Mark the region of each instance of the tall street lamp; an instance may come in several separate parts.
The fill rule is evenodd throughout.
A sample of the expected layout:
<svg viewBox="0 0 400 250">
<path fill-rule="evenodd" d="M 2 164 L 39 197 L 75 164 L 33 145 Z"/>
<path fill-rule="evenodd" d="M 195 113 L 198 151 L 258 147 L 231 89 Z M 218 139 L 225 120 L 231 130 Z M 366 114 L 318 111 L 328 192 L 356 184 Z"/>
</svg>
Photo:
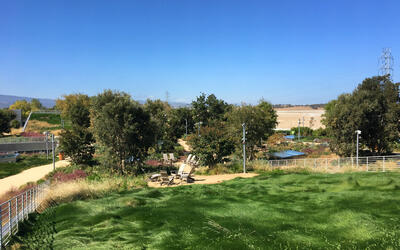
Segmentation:
<svg viewBox="0 0 400 250">
<path fill-rule="evenodd" d="M 185 137 L 187 137 L 188 130 L 187 127 L 187 119 L 185 119 Z"/>
<path fill-rule="evenodd" d="M 356 156 L 357 168 L 359 164 L 359 136 L 361 133 L 361 131 L 360 130 L 356 130 L 355 132 L 357 135 L 356 150 Z"/>
<path fill-rule="evenodd" d="M 203 122 L 199 121 L 201 122 L 195 123 L 197 124 L 194 124 L 198 126 L 198 136 L 200 136 L 200 127 L 202 123 L 203 125 Z"/>
<path fill-rule="evenodd" d="M 243 132 L 242 142 L 243 146 L 243 173 L 246 173 L 246 127 L 245 123 L 242 124 Z"/>
</svg>

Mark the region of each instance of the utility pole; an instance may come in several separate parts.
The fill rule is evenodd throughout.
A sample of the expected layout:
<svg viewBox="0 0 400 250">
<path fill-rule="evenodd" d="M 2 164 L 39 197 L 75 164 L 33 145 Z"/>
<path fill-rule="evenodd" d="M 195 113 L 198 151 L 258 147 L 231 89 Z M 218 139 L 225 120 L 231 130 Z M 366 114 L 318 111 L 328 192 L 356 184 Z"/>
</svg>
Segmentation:
<svg viewBox="0 0 400 250">
<path fill-rule="evenodd" d="M 52 156 L 53 160 L 52 158 L 53 162 L 53 170 L 55 170 L 55 146 L 54 139 L 54 135 L 53 133 L 51 137 L 52 139 Z"/>
<path fill-rule="evenodd" d="M 298 124 L 298 140 L 300 140 L 300 135 L 301 137 L 300 130 L 300 126 L 301 122 L 299 117 Z"/>
<path fill-rule="evenodd" d="M 359 164 L 359 136 L 361 133 L 361 131 L 359 130 L 354 131 L 356 132 L 357 136 L 357 140 L 356 144 L 357 142 L 356 149 L 356 163 L 358 168 Z"/>
<path fill-rule="evenodd" d="M 187 119 L 185 119 L 185 123 L 186 121 L 185 125 L 185 129 L 186 133 L 185 131 L 185 136 L 186 138 L 188 133 L 187 124 Z"/>
<path fill-rule="evenodd" d="M 385 75 L 389 75 L 389 79 L 392 80 L 393 80 L 393 66 L 394 62 L 393 57 L 391 53 L 391 48 L 383 48 L 381 56 L 379 59 L 380 68 L 379 71 L 379 75 L 383 76 Z"/>
<path fill-rule="evenodd" d="M 243 146 L 243 173 L 246 173 L 246 149 L 245 147 L 246 139 L 245 135 L 246 137 L 245 123 L 242 124 L 243 130 L 243 136 L 242 140 Z"/>
<path fill-rule="evenodd" d="M 198 125 L 198 136 L 200 136 L 200 127 L 203 122 L 199 122 L 195 124 Z"/>
<path fill-rule="evenodd" d="M 49 157 L 49 153 L 48 142 L 48 133 L 50 132 L 46 131 L 45 133 L 46 147 L 46 159 L 50 158 Z"/>
</svg>

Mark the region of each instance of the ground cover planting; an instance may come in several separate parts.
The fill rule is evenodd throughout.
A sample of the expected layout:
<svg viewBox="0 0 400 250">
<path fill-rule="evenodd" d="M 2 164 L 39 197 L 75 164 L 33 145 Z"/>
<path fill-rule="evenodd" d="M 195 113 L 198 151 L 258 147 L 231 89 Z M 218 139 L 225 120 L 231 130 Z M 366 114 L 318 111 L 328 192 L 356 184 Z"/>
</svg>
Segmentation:
<svg viewBox="0 0 400 250">
<path fill-rule="evenodd" d="M 80 200 L 54 205 L 41 214 L 34 214 L 28 223 L 22 225 L 21 234 L 13 241 L 23 247 L 65 249 L 219 249 L 398 249 L 400 245 L 400 217 L 398 213 L 400 206 L 400 173 L 365 173 L 323 174 L 302 172 L 296 173 L 270 172 L 251 179 L 238 179 L 214 185 L 194 185 L 160 189 L 144 188 L 109 193 L 98 199 Z"/>
</svg>

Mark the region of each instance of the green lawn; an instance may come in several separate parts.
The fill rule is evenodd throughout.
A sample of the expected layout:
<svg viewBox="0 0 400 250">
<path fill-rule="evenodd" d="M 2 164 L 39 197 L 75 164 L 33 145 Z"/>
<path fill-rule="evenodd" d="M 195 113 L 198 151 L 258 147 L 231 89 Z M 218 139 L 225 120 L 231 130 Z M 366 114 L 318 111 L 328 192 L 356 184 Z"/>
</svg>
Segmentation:
<svg viewBox="0 0 400 250">
<path fill-rule="evenodd" d="M 263 175 L 250 179 L 238 179 L 216 185 L 196 185 L 159 189 L 146 188 L 112 194 L 100 199 L 73 202 L 52 207 L 43 214 L 33 216 L 30 222 L 24 225 L 24 231 L 21 235 L 22 243 L 33 247 L 63 249 L 232 249 L 400 249 L 400 173 L 298 174 L 282 174 L 276 173 Z"/>
<path fill-rule="evenodd" d="M 30 168 L 47 164 L 51 163 L 52 161 L 51 157 L 50 156 L 48 161 L 46 158 L 46 155 L 42 154 L 44 155 L 26 155 L 20 156 L 17 162 L 15 163 L 0 163 L 0 179 L 3 178 L 13 175 L 17 174 L 25 170 Z"/>
</svg>

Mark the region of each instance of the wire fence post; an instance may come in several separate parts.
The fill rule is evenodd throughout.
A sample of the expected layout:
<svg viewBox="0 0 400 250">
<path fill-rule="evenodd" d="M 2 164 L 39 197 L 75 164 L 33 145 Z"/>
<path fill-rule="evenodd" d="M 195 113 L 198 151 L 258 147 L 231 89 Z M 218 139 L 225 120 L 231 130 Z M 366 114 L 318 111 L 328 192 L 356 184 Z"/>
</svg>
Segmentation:
<svg viewBox="0 0 400 250">
<path fill-rule="evenodd" d="M 15 204 L 16 208 L 15 206 L 16 220 L 16 227 L 18 231 L 19 214 L 18 216 L 18 197 L 17 195 Z"/>
<path fill-rule="evenodd" d="M 383 172 L 385 172 L 385 156 L 383 156 L 383 163 L 382 161 L 383 165 Z"/>
<path fill-rule="evenodd" d="M 54 134 L 52 134 L 52 139 L 51 137 L 52 141 L 52 156 L 53 166 L 53 170 L 55 170 L 55 145 L 54 138 Z"/>
<path fill-rule="evenodd" d="M 369 166 L 368 159 L 370 158 L 366 157 L 366 167 L 367 165 L 366 169 L 367 173 L 369 170 Z"/>
<path fill-rule="evenodd" d="M 3 232 L 2 223 L 3 225 L 2 220 L 2 216 L 3 218 L 2 213 L 2 207 L 0 204 L 0 249 L 2 248 L 3 244 Z"/>
<path fill-rule="evenodd" d="M 22 195 L 22 205 L 21 203 L 22 207 L 22 218 L 25 219 L 24 208 L 24 192 Z"/>
<path fill-rule="evenodd" d="M 29 206 L 28 213 L 32 212 L 32 189 L 29 189 Z"/>
<path fill-rule="evenodd" d="M 9 229 L 10 235 L 12 235 L 12 231 L 11 216 L 11 199 L 8 203 L 8 219 Z"/>
</svg>

